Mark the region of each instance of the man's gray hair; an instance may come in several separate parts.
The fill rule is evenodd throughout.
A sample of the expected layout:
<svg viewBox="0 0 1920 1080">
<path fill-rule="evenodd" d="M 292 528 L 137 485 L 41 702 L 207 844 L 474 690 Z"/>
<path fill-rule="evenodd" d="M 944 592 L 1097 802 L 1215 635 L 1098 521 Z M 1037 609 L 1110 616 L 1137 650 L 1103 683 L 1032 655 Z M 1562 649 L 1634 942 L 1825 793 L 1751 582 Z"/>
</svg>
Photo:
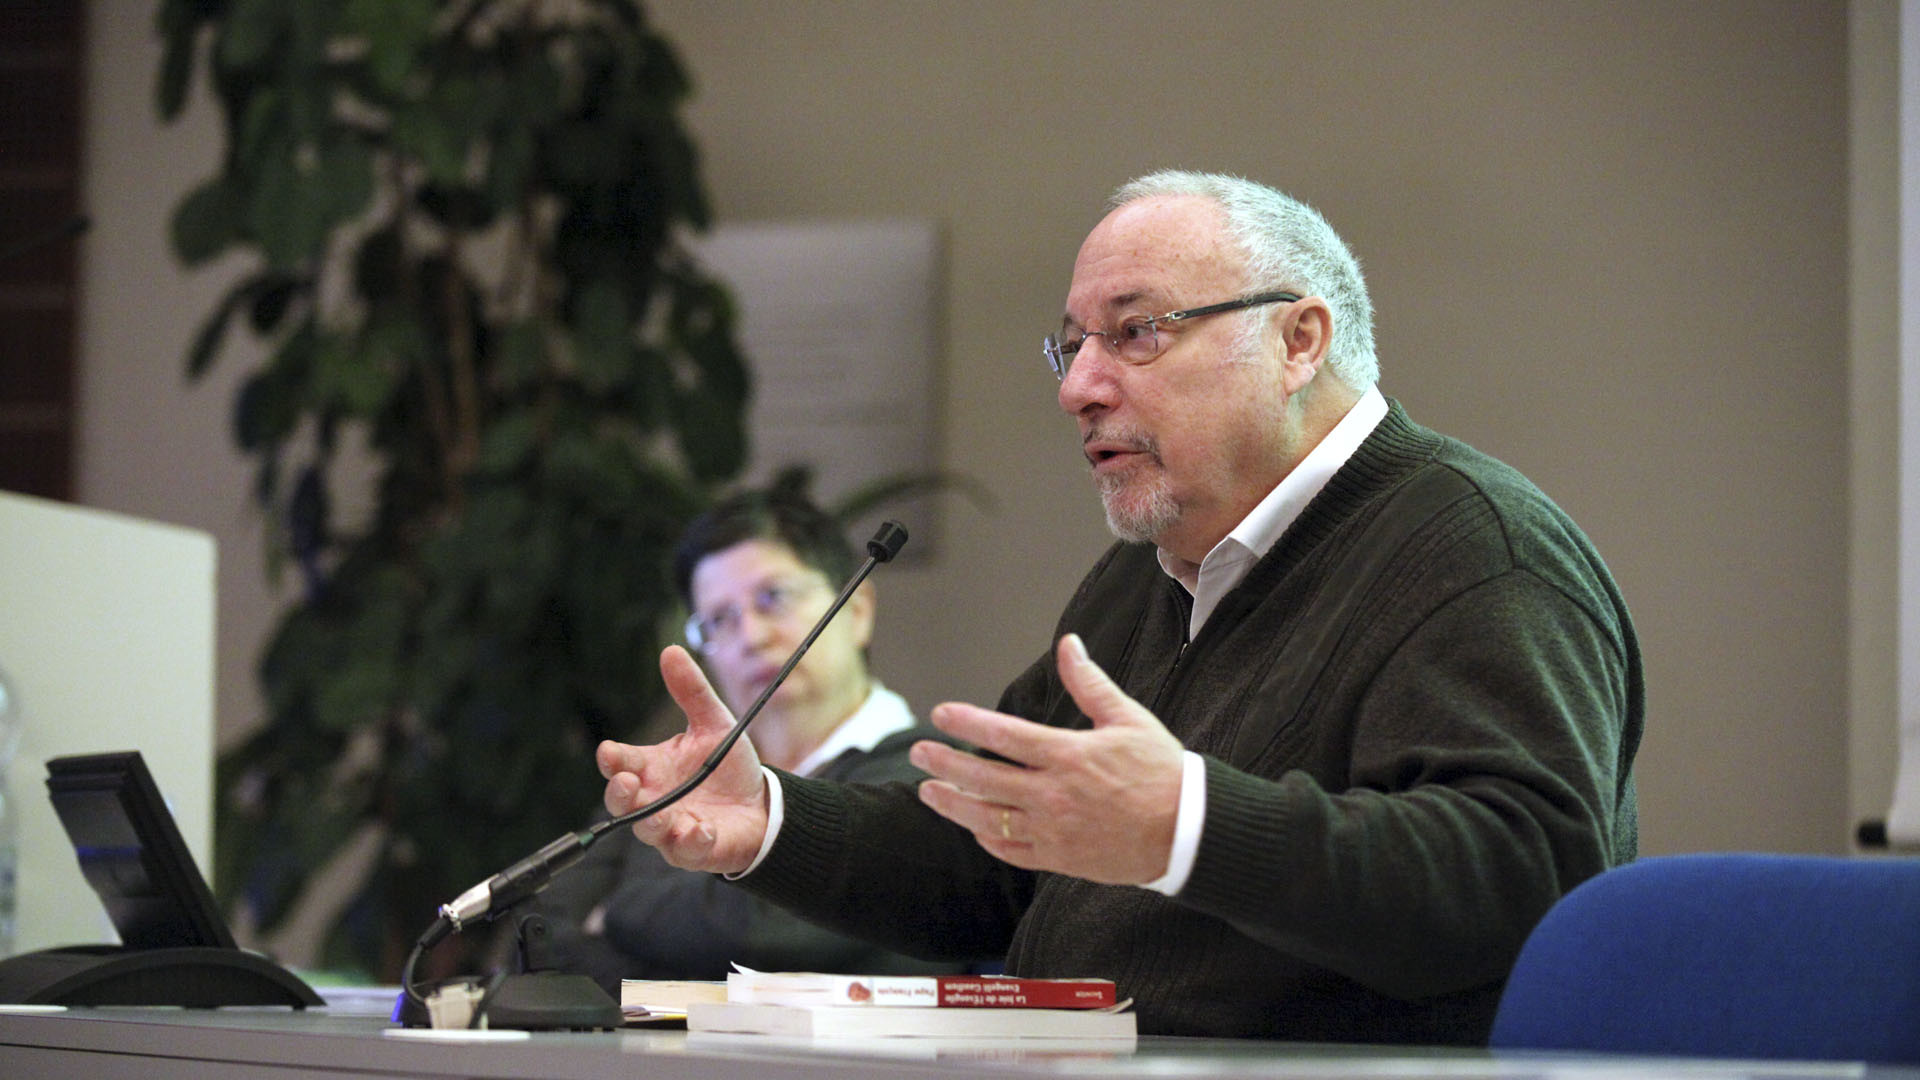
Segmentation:
<svg viewBox="0 0 1920 1080">
<path fill-rule="evenodd" d="M 1243 248 L 1248 278 L 1243 287 L 1250 293 L 1283 289 L 1324 298 L 1331 309 L 1333 326 L 1326 363 L 1339 380 L 1358 392 L 1372 386 L 1379 377 L 1373 337 L 1371 303 L 1358 261 L 1321 214 L 1308 205 L 1267 186 L 1233 175 L 1167 170 L 1142 176 L 1118 188 L 1109 201 L 1110 210 L 1147 197 L 1196 196 L 1213 200 L 1224 212 L 1228 234 Z M 1195 303 L 1210 303 L 1222 298 L 1195 298 Z"/>
</svg>

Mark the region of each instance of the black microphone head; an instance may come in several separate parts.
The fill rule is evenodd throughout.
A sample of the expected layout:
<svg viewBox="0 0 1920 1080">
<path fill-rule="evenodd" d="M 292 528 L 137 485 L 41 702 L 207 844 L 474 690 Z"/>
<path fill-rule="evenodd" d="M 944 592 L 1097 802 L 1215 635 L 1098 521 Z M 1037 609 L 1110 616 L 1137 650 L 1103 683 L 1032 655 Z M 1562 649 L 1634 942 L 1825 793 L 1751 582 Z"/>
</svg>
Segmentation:
<svg viewBox="0 0 1920 1080">
<path fill-rule="evenodd" d="M 891 561 L 905 544 L 908 538 L 908 532 L 899 522 L 889 520 L 883 523 L 866 545 L 868 553 L 876 562 L 883 563 Z"/>
</svg>

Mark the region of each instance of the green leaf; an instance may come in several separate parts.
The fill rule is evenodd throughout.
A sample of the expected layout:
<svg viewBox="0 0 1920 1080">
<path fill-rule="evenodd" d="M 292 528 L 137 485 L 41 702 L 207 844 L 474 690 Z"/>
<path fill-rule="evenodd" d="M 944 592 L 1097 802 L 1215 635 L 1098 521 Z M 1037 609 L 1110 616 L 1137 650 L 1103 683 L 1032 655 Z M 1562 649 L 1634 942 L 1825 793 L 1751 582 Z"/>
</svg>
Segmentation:
<svg viewBox="0 0 1920 1080">
<path fill-rule="evenodd" d="M 381 311 L 363 328 L 359 351 L 375 363 L 398 376 L 411 374 L 427 361 L 432 351 L 428 333 L 418 320 L 429 317 L 429 313 L 393 307 Z"/>
<path fill-rule="evenodd" d="M 259 452 L 260 466 L 256 471 L 252 495 L 260 510 L 267 511 L 274 506 L 279 494 L 280 471 L 277 447 L 268 447 Z M 277 581 L 284 564 L 284 547 L 276 530 L 263 530 L 263 560 L 267 567 L 267 581 Z"/>
<path fill-rule="evenodd" d="M 493 206 L 504 209 L 518 205 L 534 171 L 536 146 L 532 130 L 526 125 L 514 125 L 499 135 L 493 143 L 486 185 L 487 198 Z"/>
<path fill-rule="evenodd" d="M 190 380 L 199 380 L 210 367 L 224 341 L 225 333 L 234 309 L 230 306 L 224 305 L 216 310 L 199 327 L 190 346 L 187 367 L 187 375 Z"/>
<path fill-rule="evenodd" d="M 340 667 L 318 686 L 314 704 L 316 720 L 323 728 L 339 731 L 349 731 L 377 721 L 393 702 L 398 682 L 392 661 L 378 657 L 363 657 Z"/>
<path fill-rule="evenodd" d="M 499 208 L 483 190 L 465 185 L 447 185 L 435 183 L 424 186 L 419 192 L 418 204 L 437 221 L 452 230 L 464 232 L 475 232 L 485 229 L 495 218 Z"/>
<path fill-rule="evenodd" d="M 242 173 L 255 170 L 263 158 L 274 154 L 288 155 L 294 142 L 286 114 L 286 96 L 278 87 L 267 85 L 260 87 L 248 96 L 234 140 L 233 152 Z"/>
<path fill-rule="evenodd" d="M 676 392 L 671 417 L 690 471 L 702 482 L 714 483 L 734 475 L 745 465 L 748 447 L 744 414 L 737 403 L 726 398 L 697 390 Z"/>
<path fill-rule="evenodd" d="M 356 138 L 348 137 L 333 140 L 322 148 L 313 180 L 323 203 L 323 214 L 328 228 L 357 218 L 371 202 L 374 190 L 375 156 L 369 147 Z"/>
<path fill-rule="evenodd" d="M 495 374 L 502 388 L 510 391 L 525 389 L 538 381 L 546 370 L 545 330 L 540 321 L 524 320 L 511 323 L 501 336 L 495 359 Z"/>
<path fill-rule="evenodd" d="M 271 267 L 290 270 L 321 253 L 333 225 L 339 220 L 334 214 L 336 196 L 317 172 L 309 172 L 299 167 L 297 148 L 282 144 L 280 153 L 270 155 L 261 163 L 259 178 L 246 212 L 249 230 L 261 247 Z"/>
<path fill-rule="evenodd" d="M 535 446 L 538 433 L 537 419 L 531 413 L 521 412 L 504 418 L 492 425 L 482 440 L 478 467 L 489 473 L 507 473 L 518 469 L 529 457 Z"/>
<path fill-rule="evenodd" d="M 354 256 L 353 273 L 354 291 L 360 299 L 374 303 L 391 300 L 399 291 L 405 278 L 405 271 L 402 261 L 405 254 L 398 224 L 371 232 L 361 243 Z"/>
<path fill-rule="evenodd" d="M 422 102 L 395 110 L 390 136 L 395 149 L 417 160 L 423 165 L 429 178 L 439 183 L 456 184 L 465 178 L 465 139 L 462 133 L 447 126 L 429 102 Z"/>
<path fill-rule="evenodd" d="M 751 392 L 751 375 L 734 337 L 735 315 L 731 296 L 722 285 L 705 279 L 695 279 L 695 283 L 682 286 L 673 306 L 672 329 L 687 354 L 697 365 L 702 391 L 735 406 L 743 405 Z"/>
<path fill-rule="evenodd" d="M 263 63 L 277 44 L 285 23 L 286 5 L 283 0 L 234 0 L 219 38 L 217 54 L 220 63 L 227 68 L 249 68 Z"/>
<path fill-rule="evenodd" d="M 177 206 L 171 222 L 171 241 L 175 253 L 188 267 L 197 266 L 217 256 L 239 239 L 241 196 L 235 187 L 223 178 L 216 178 L 205 182 L 185 196 Z"/>
<path fill-rule="evenodd" d="M 390 137 L 396 149 L 417 159 L 425 167 L 430 182 L 450 186 L 462 185 L 468 178 L 468 155 L 470 143 L 481 122 L 480 96 L 472 78 L 447 76 L 435 85 L 427 99 L 395 109 Z"/>
<path fill-rule="evenodd" d="M 293 381 L 277 370 L 270 369 L 255 374 L 244 383 L 237 399 L 234 418 L 234 438 L 239 448 L 250 452 L 284 441 L 294 428 L 299 414 L 299 388 Z"/>
<path fill-rule="evenodd" d="M 516 64 L 507 78 L 508 90 L 501 119 L 504 123 L 529 131 L 543 129 L 562 113 L 565 106 L 564 89 L 566 78 L 556 67 L 552 52 L 543 50 L 529 50 L 513 59 Z"/>
<path fill-rule="evenodd" d="M 367 44 L 366 64 L 377 85 L 395 97 L 405 93 L 410 79 L 419 71 L 419 52 L 430 40 L 436 9 L 432 0 L 350 0 L 342 15 L 342 31 L 348 36 L 361 37 Z"/>
<path fill-rule="evenodd" d="M 180 114 L 189 91 L 195 62 L 198 31 L 203 15 L 199 5 L 188 0 L 165 0 L 156 17 L 156 27 L 164 42 L 164 55 L 156 92 L 156 102 L 162 121 L 171 122 Z"/>
<path fill-rule="evenodd" d="M 255 278 L 249 285 L 248 296 L 250 325 L 256 334 L 270 334 L 285 316 L 296 298 L 304 292 L 307 283 L 301 279 L 287 275 L 268 273 Z"/>
<path fill-rule="evenodd" d="M 291 299 L 303 286 L 304 282 L 273 272 L 262 272 L 243 280 L 231 288 L 197 332 L 189 353 L 187 373 L 190 379 L 199 379 L 211 364 L 224 340 L 226 329 L 234 314 L 243 307 L 249 308 L 256 330 L 263 333 L 273 329 Z M 269 314 L 272 320 L 263 323 Z"/>
<path fill-rule="evenodd" d="M 601 391 L 611 390 L 630 376 L 633 352 L 631 321 L 624 297 L 618 286 L 609 281 L 601 280 L 588 285 L 581 295 L 574 325 L 575 362 L 580 379 L 590 388 Z"/>
<path fill-rule="evenodd" d="M 656 35 L 649 34 L 644 37 L 641 69 L 642 73 L 642 84 L 652 98 L 673 103 L 683 98 L 691 91 L 692 83 L 676 52 L 666 40 Z"/>
<path fill-rule="evenodd" d="M 630 159 L 618 139 L 618 133 L 606 130 L 602 125 L 576 120 L 558 126 L 549 136 L 543 163 L 563 191 L 576 191 L 609 186 L 626 176 Z"/>
<path fill-rule="evenodd" d="M 395 387 L 395 368 L 388 363 L 392 356 L 383 350 L 356 348 L 351 340 L 338 334 L 321 334 L 317 339 L 313 355 L 313 371 L 310 392 L 318 402 L 338 409 L 349 416 L 371 418 L 384 410 Z"/>
<path fill-rule="evenodd" d="M 189 379 L 196 380 L 203 376 L 212 363 L 224 341 L 227 328 L 234 313 L 242 301 L 245 285 L 232 289 L 215 310 L 202 324 L 196 333 L 189 351 L 187 374 Z"/>
</svg>

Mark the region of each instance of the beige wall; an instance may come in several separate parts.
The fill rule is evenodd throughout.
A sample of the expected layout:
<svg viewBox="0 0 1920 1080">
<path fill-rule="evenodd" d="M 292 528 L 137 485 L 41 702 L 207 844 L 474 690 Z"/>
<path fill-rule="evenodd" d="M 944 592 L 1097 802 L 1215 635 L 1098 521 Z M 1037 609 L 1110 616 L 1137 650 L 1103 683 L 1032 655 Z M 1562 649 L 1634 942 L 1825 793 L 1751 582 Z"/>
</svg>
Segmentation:
<svg viewBox="0 0 1920 1080">
<path fill-rule="evenodd" d="M 1644 849 L 1840 850 L 1850 825 L 1848 715 L 1848 31 L 1844 5 L 1829 3 L 1245 2 L 1153 3 L 657 0 L 649 9 L 681 50 L 699 88 L 690 113 L 717 213 L 726 221 L 904 216 L 936 218 L 949 243 L 940 460 L 992 489 L 996 511 L 949 502 L 935 562 L 885 571 L 878 661 L 884 676 L 923 708 L 949 696 L 984 700 L 1043 647 L 1055 612 L 1106 537 L 1036 342 L 1056 322 L 1074 251 L 1111 185 L 1167 164 L 1235 171 L 1280 185 L 1323 209 L 1367 265 L 1378 311 L 1384 388 L 1421 420 L 1520 466 L 1576 516 L 1609 560 L 1636 615 L 1647 660 L 1650 714 L 1640 773 Z M 96 0 L 84 355 L 82 481 L 86 502 L 207 528 L 222 536 L 222 728 L 232 731 L 257 718 L 247 673 L 270 612 L 245 495 L 247 471 L 225 447 L 230 378 L 187 390 L 179 374 L 187 340 L 233 266 L 183 276 L 163 253 L 166 212 L 217 154 L 211 109 L 162 130 L 149 103 L 158 58 L 145 5 Z"/>
</svg>

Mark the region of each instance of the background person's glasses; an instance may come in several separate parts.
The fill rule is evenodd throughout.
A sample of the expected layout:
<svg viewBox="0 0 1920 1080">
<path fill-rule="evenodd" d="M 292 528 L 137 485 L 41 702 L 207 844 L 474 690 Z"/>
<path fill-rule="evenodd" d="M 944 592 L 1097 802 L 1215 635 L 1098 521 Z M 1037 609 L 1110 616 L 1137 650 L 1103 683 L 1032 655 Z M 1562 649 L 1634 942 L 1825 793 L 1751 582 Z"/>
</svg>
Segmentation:
<svg viewBox="0 0 1920 1080">
<path fill-rule="evenodd" d="M 689 617 L 684 627 L 685 639 L 697 651 L 706 654 L 738 636 L 743 624 L 745 610 L 738 604 L 727 604 L 707 614 L 695 613 Z M 755 590 L 749 598 L 748 605 L 755 614 L 765 619 L 779 619 L 791 614 L 801 601 L 824 588 L 821 582 L 803 579 L 767 583 Z"/>
<path fill-rule="evenodd" d="M 1271 292 L 1150 317 L 1134 316 L 1122 320 L 1118 328 L 1112 331 L 1080 330 L 1064 330 L 1059 334 L 1049 334 L 1043 340 L 1043 351 L 1056 378 L 1063 382 L 1074 357 L 1090 336 L 1104 338 L 1111 352 L 1123 362 L 1132 365 L 1145 364 L 1159 356 L 1162 348 L 1157 332 L 1157 323 L 1174 322 L 1271 303 L 1298 301 L 1300 296 L 1290 292 Z"/>
</svg>

